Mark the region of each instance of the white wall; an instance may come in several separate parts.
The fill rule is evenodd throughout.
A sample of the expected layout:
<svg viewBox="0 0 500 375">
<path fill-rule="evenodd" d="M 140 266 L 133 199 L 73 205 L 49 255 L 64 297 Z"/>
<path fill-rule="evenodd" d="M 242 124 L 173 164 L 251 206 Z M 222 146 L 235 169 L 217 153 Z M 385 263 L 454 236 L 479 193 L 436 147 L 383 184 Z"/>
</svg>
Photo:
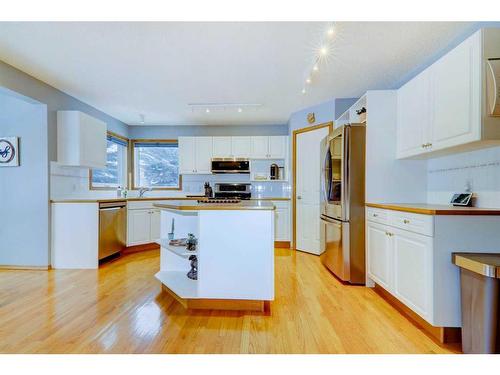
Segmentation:
<svg viewBox="0 0 500 375">
<path fill-rule="evenodd" d="M 30 99 L 4 89 L 0 89 L 0 136 L 19 136 L 20 167 L 0 167 L 0 205 L 2 217 L 0 227 L 0 265 L 31 266 L 46 267 L 49 263 L 49 193 L 48 172 L 47 107 Z"/>
<path fill-rule="evenodd" d="M 451 155 L 439 158 L 429 160 L 427 164 L 428 183 L 427 188 L 427 199 L 429 203 L 444 204 L 448 204 L 453 193 L 465 191 L 466 184 L 470 182 L 472 191 L 477 194 L 476 206 L 480 207 L 495 208 L 500 208 L 500 147 L 496 147 Z"/>
</svg>

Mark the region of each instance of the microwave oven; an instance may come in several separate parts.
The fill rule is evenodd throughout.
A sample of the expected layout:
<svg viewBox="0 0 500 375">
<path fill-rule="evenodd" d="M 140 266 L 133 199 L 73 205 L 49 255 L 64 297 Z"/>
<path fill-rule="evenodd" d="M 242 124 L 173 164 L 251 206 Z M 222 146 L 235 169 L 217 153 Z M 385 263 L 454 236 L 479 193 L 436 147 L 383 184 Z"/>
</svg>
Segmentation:
<svg viewBox="0 0 500 375">
<path fill-rule="evenodd" d="M 227 173 L 250 174 L 250 160 L 243 158 L 214 158 L 211 162 L 211 169 L 212 173 L 219 174 Z"/>
</svg>

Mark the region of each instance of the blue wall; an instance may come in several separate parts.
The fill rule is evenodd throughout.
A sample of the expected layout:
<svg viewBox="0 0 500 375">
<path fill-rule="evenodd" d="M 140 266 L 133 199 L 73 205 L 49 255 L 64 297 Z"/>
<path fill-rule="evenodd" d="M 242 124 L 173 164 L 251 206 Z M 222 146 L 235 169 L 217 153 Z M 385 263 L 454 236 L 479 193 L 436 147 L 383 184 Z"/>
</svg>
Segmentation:
<svg viewBox="0 0 500 375">
<path fill-rule="evenodd" d="M 48 170 L 47 137 L 47 110 L 46 106 L 4 89 L 0 93 L 0 136 L 19 136 L 19 147 L 20 167 L 0 167 L 0 204 L 2 215 L 0 227 L 0 265 L 33 266 L 39 266 L 46 267 L 49 263 L 49 193 Z"/>
<path fill-rule="evenodd" d="M 176 139 L 180 136 L 241 136 L 264 135 L 288 135 L 288 126 L 285 124 L 283 125 L 228 126 L 129 126 L 128 130 L 128 134 L 131 139 Z"/>
<path fill-rule="evenodd" d="M 48 115 L 48 152 L 49 160 L 55 161 L 57 157 L 56 142 L 57 144 L 57 131 L 56 112 L 59 110 L 76 110 L 84 112 L 107 123 L 108 129 L 121 135 L 128 136 L 128 126 L 124 123 L 89 105 L 53 87 L 48 85 L 25 73 L 1 61 L 0 62 L 0 87 L 4 87 L 30 98 L 47 105 Z"/>
</svg>

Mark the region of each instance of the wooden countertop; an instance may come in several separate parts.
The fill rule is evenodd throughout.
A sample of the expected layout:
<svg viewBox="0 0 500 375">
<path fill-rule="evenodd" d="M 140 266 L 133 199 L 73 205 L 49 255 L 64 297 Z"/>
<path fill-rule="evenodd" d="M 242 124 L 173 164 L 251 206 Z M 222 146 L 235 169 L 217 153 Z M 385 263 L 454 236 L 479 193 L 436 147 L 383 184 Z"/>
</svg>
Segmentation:
<svg viewBox="0 0 500 375">
<path fill-rule="evenodd" d="M 275 210 L 275 206 L 269 201 L 255 200 L 244 200 L 237 203 L 201 203 L 196 200 L 179 200 L 175 201 L 171 201 L 168 203 L 154 204 L 155 207 L 162 209 L 185 211 L 216 210 Z"/>
<path fill-rule="evenodd" d="M 141 198 L 137 197 L 121 198 L 79 198 L 57 199 L 50 200 L 51 203 L 97 203 L 106 202 L 129 201 L 156 201 L 169 200 L 167 201 L 176 200 L 195 200 L 198 198 L 194 197 L 181 196 L 179 197 L 145 197 Z M 262 198 L 251 198 L 250 201 L 288 201 L 291 199 L 287 197 L 266 197 Z"/>
<path fill-rule="evenodd" d="M 418 203 L 414 204 L 410 203 L 366 203 L 366 207 L 371 207 L 412 213 L 432 215 L 500 215 L 500 208 L 490 208 L 466 207 L 462 207 L 447 205 L 425 204 Z"/>
</svg>

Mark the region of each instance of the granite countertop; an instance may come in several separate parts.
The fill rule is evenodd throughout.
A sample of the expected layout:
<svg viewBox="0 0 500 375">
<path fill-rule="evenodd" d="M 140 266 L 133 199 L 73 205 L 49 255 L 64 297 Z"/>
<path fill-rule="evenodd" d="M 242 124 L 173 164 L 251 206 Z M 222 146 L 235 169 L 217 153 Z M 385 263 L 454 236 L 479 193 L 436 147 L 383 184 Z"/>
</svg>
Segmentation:
<svg viewBox="0 0 500 375">
<path fill-rule="evenodd" d="M 207 203 L 199 202 L 196 200 L 172 200 L 167 203 L 155 204 L 154 206 L 161 209 L 185 211 L 215 210 L 275 210 L 275 206 L 269 201 L 257 200 L 243 200 L 238 203 Z"/>
<path fill-rule="evenodd" d="M 140 197 L 116 198 L 71 198 L 51 199 L 50 202 L 53 203 L 97 203 L 106 202 L 129 201 L 146 201 L 179 200 L 189 200 L 198 199 L 198 196 L 180 196 L 178 197 L 146 197 L 138 198 Z M 263 197 L 259 198 L 251 198 L 250 201 L 288 201 L 291 199 L 288 197 Z M 199 196 L 200 199 L 205 196 Z"/>
<path fill-rule="evenodd" d="M 500 215 L 500 208 L 488 208 L 468 207 L 464 207 L 448 205 L 429 204 L 419 203 L 366 203 L 366 207 L 371 207 L 412 213 L 432 215 Z"/>
</svg>

